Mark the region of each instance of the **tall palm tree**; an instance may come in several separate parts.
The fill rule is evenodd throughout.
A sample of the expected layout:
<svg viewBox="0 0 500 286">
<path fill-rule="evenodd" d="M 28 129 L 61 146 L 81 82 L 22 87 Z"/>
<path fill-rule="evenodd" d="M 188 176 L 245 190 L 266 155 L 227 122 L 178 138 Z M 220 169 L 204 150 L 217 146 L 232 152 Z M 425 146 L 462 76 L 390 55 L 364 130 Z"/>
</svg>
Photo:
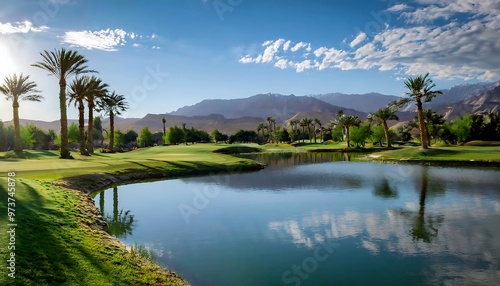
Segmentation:
<svg viewBox="0 0 500 286">
<path fill-rule="evenodd" d="M 314 130 L 313 132 L 314 140 L 315 144 L 316 142 L 316 126 L 317 124 L 320 130 L 321 130 L 322 125 L 321 121 L 317 118 L 314 118 L 313 126 Z"/>
<path fill-rule="evenodd" d="M 125 96 L 117 94 L 114 91 L 106 96 L 101 98 L 99 102 L 99 110 L 104 111 L 106 115 L 109 115 L 110 121 L 110 127 L 109 136 L 110 140 L 108 148 L 111 152 L 114 148 L 114 117 L 117 115 L 121 115 L 122 112 L 128 109 L 128 104 L 125 100 Z"/>
<path fill-rule="evenodd" d="M 96 106 L 94 101 L 96 97 L 104 96 L 108 85 L 104 83 L 99 79 L 94 76 L 84 76 L 75 78 L 72 83 L 70 83 L 69 103 L 73 102 L 78 109 L 79 119 L 79 135 L 80 151 L 81 155 L 88 155 L 93 152 L 93 110 Z M 89 124 L 87 134 L 87 139 L 85 138 L 84 113 L 85 106 L 83 101 L 87 99 L 89 111 Z"/>
<path fill-rule="evenodd" d="M 305 141 L 305 140 L 304 136 L 306 132 L 305 131 L 306 127 L 308 129 L 308 133 L 310 136 L 309 132 L 309 128 L 311 120 L 309 118 L 305 117 L 303 118 L 302 118 L 300 122 L 300 126 L 302 127 L 302 138 L 304 143 Z"/>
<path fill-rule="evenodd" d="M 409 92 L 405 93 L 410 97 L 402 99 L 399 103 L 399 105 L 405 104 L 411 101 L 415 102 L 417 107 L 417 111 L 421 141 L 422 149 L 428 149 L 428 135 L 425 126 L 425 122 L 423 113 L 422 100 L 424 100 L 424 102 L 428 102 L 438 95 L 443 93 L 440 91 L 434 91 L 432 90 L 435 86 L 432 79 L 428 78 L 429 72 L 423 76 L 421 75 L 415 77 L 411 77 L 405 80 L 404 83 Z"/>
<path fill-rule="evenodd" d="M 359 126 L 361 123 L 361 121 L 357 116 L 343 115 L 341 117 L 337 119 L 336 123 L 337 125 L 342 127 L 346 132 L 347 148 L 350 148 L 350 135 L 349 131 L 350 127 L 355 126 Z"/>
<path fill-rule="evenodd" d="M 162 117 L 163 131 L 163 137 L 167 136 L 166 135 L 166 120 L 165 116 Z"/>
<path fill-rule="evenodd" d="M 393 106 L 389 106 L 387 107 L 381 108 L 374 113 L 370 113 L 368 116 L 369 119 L 375 120 L 382 124 L 382 126 L 383 126 L 388 148 L 391 148 L 391 140 L 388 126 L 387 121 L 390 120 L 399 120 L 398 116 L 395 113 L 397 112 L 396 108 L 392 107 Z"/>
<path fill-rule="evenodd" d="M 108 89 L 109 85 L 102 82 L 102 80 L 92 75 L 89 79 L 90 90 L 87 94 L 85 100 L 86 98 L 88 109 L 88 121 L 87 138 L 87 142 L 86 146 L 87 150 L 90 154 L 94 154 L 94 141 L 93 137 L 94 125 L 94 119 L 93 112 L 96 107 L 96 102 L 99 98 L 103 98 L 108 92 L 107 87 Z"/>
<path fill-rule="evenodd" d="M 86 149 L 85 143 L 86 141 L 85 135 L 84 116 L 84 99 L 89 91 L 88 78 L 86 77 L 78 77 L 73 80 L 73 82 L 69 84 L 70 91 L 68 95 L 69 99 L 69 104 L 73 103 L 78 109 L 79 134 L 80 154 L 83 155 L 89 155 Z"/>
<path fill-rule="evenodd" d="M 43 98 L 43 96 L 39 94 L 41 92 L 35 88 L 37 87 L 36 82 L 29 81 L 29 75 L 24 77 L 22 73 L 20 75 L 14 74 L 10 76 L 5 77 L 4 82 L 0 87 L 0 91 L 5 95 L 7 100 L 12 101 L 13 114 L 14 134 L 14 151 L 18 153 L 22 152 L 22 146 L 20 130 L 19 115 L 19 101 L 33 101 L 40 102 Z"/>
<path fill-rule="evenodd" d="M 61 134 L 61 140 L 60 159 L 72 159 L 69 149 L 68 137 L 66 92 L 67 78 L 72 75 L 82 74 L 96 71 L 89 70 L 87 64 L 88 60 L 77 52 L 76 51 L 66 50 L 63 48 L 60 50 L 49 51 L 45 50 L 41 54 L 43 61 L 33 64 L 32 66 L 40 68 L 47 71 L 58 78 L 59 82 L 59 98 Z"/>
</svg>

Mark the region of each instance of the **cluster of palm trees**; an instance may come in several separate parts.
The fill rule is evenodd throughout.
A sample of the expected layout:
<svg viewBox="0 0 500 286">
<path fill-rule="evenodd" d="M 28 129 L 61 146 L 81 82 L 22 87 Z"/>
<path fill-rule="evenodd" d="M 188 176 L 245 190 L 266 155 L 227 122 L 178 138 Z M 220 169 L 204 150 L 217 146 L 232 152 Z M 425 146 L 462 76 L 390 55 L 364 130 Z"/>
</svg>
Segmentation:
<svg viewBox="0 0 500 286">
<path fill-rule="evenodd" d="M 58 79 L 59 87 L 59 98 L 61 133 L 60 159 L 69 159 L 73 158 L 70 153 L 68 139 L 67 102 L 66 88 L 69 77 L 74 76 L 73 80 L 69 86 L 70 91 L 69 93 L 70 101 L 77 105 L 79 117 L 79 129 L 80 153 L 83 155 L 88 155 L 94 152 L 93 145 L 93 110 L 104 111 L 110 118 L 110 131 L 109 133 L 110 141 L 108 149 L 113 149 L 114 127 L 114 116 L 119 114 L 128 108 L 124 95 L 118 95 L 114 92 L 107 91 L 109 86 L 96 77 L 85 75 L 91 73 L 96 73 L 96 71 L 89 69 L 87 65 L 88 60 L 82 55 L 75 51 L 63 49 L 58 50 L 41 52 L 42 60 L 32 65 L 33 66 L 47 71 Z M 84 116 L 84 101 L 87 101 L 88 113 L 88 131 L 85 137 Z"/>
<path fill-rule="evenodd" d="M 114 116 L 120 114 L 128 108 L 124 96 L 108 91 L 108 85 L 95 76 L 89 76 L 85 74 L 97 72 L 88 68 L 87 64 L 88 60 L 78 52 L 62 48 L 58 50 L 41 52 L 42 61 L 36 63 L 31 66 L 42 69 L 57 77 L 59 86 L 59 101 L 61 133 L 60 159 L 71 159 L 68 140 L 67 95 L 68 82 L 69 77 L 74 76 L 73 80 L 69 85 L 69 103 L 73 102 L 78 109 L 79 121 L 79 133 L 80 153 L 85 156 L 94 152 L 93 131 L 93 110 L 104 111 L 110 118 L 110 126 L 111 132 L 109 132 L 110 142 L 108 149 L 113 149 L 114 127 Z M 20 75 L 15 74 L 5 77 L 4 82 L 0 87 L 0 92 L 5 94 L 7 100 L 12 101 L 14 133 L 14 151 L 18 153 L 22 152 L 22 147 L 19 118 L 19 101 L 40 101 L 44 98 L 37 89 L 37 84 L 21 73 Z M 88 128 L 86 133 L 85 128 L 84 102 L 87 101 L 88 115 Z"/>
</svg>

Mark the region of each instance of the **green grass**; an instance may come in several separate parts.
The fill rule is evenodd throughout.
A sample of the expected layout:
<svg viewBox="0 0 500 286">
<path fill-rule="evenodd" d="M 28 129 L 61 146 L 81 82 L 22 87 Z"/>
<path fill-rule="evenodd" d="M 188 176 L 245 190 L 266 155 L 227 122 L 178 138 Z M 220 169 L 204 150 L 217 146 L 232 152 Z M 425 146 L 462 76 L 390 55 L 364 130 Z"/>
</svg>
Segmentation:
<svg viewBox="0 0 500 286">
<path fill-rule="evenodd" d="M 380 160 L 415 160 L 438 161 L 491 161 L 500 162 L 500 147 L 487 147 L 465 146 L 455 146 L 453 147 L 432 147 L 426 150 L 423 150 L 418 147 L 406 147 L 399 149 L 379 152 L 371 157 Z"/>
<path fill-rule="evenodd" d="M 164 146 L 137 149 L 131 152 L 110 154 L 98 153 L 92 156 L 81 156 L 73 151 L 74 160 L 59 160 L 57 152 L 24 151 L 23 158 L 0 159 L 0 203 L 0 232 L 1 250 L 0 285 L 185 285 L 182 280 L 150 261 L 151 257 L 138 247 L 131 252 L 106 233 L 98 228 L 96 221 L 99 214 L 91 199 L 85 192 L 116 182 L 128 179 L 132 180 L 175 177 L 189 175 L 208 174 L 212 172 L 231 172 L 255 169 L 260 166 L 253 161 L 211 152 L 230 145 L 220 144 L 197 144 L 195 145 Z M 7 216 L 7 174 L 10 170 L 16 172 L 17 185 L 15 198 L 16 204 L 16 279 L 12 280 L 8 277 L 5 262 L 9 253 L 4 245 L 8 241 L 6 220 Z M 60 185 L 82 190 L 83 192 L 60 187 Z M 7 153 L 0 153 L 1 158 Z"/>
<path fill-rule="evenodd" d="M 16 258 L 16 268 L 15 279 L 8 277 L 5 262 L 9 253 L 4 245 L 8 238 L 6 221 L 2 219 L 0 226 L 0 238 L 2 245 L 0 254 L 2 262 L 0 269 L 0 285 L 159 285 L 183 285 L 181 280 L 165 272 L 156 272 L 160 269 L 155 265 L 142 259 L 130 257 L 116 241 L 95 226 L 91 212 L 92 208 L 87 196 L 82 193 L 58 188 L 47 182 L 36 180 L 23 179 L 16 176 L 15 208 L 16 238 L 15 250 Z M 0 213 L 3 218 L 7 218 L 7 178 L 0 178 Z"/>
</svg>

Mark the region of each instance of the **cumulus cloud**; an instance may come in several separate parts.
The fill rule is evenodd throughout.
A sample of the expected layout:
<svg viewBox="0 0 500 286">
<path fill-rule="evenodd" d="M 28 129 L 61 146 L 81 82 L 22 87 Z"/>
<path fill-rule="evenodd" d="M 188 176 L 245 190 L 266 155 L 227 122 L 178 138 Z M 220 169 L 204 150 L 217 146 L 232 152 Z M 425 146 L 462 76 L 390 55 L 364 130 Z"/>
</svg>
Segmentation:
<svg viewBox="0 0 500 286">
<path fill-rule="evenodd" d="M 35 27 L 33 25 L 30 21 L 25 21 L 21 22 L 16 22 L 12 23 L 8 22 L 4 23 L 0 22 L 0 34 L 11 34 L 22 33 L 37 32 L 41 32 L 47 30 L 48 28 L 47 26 L 43 26 Z"/>
<path fill-rule="evenodd" d="M 117 51 L 119 46 L 123 46 L 126 45 L 128 40 L 135 42 L 130 45 L 136 47 L 142 46 L 135 41 L 140 41 L 144 39 L 153 40 L 158 36 L 154 34 L 144 37 L 133 32 L 128 32 L 121 29 L 109 29 L 105 29 L 94 31 L 89 30 L 77 31 L 71 31 L 65 32 L 64 36 L 62 36 L 62 42 L 73 46 L 80 47 L 91 50 L 94 49 L 106 51 Z M 161 48 L 153 44 L 152 49 L 159 49 Z"/>
<path fill-rule="evenodd" d="M 496 0 L 485 0 L 479 3 L 466 0 L 417 0 L 414 7 L 406 5 L 395 5 L 387 10 L 397 12 L 408 24 L 391 27 L 387 25 L 381 32 L 369 36 L 361 31 L 349 45 L 350 49 L 345 50 L 332 46 L 313 47 L 309 42 L 297 42 L 281 39 L 264 42 L 264 51 L 246 55 L 240 58 L 240 63 L 269 63 L 280 69 L 294 68 L 299 73 L 310 69 L 321 70 L 334 68 L 342 70 L 369 69 L 378 69 L 384 71 L 393 71 L 398 77 L 429 72 L 438 78 L 447 79 L 470 79 L 491 80 L 500 77 L 500 43 L 498 36 L 500 29 L 500 3 Z M 304 48 L 308 52 L 297 57 L 296 52 Z"/>
<path fill-rule="evenodd" d="M 363 32 L 362 32 L 360 33 L 359 33 L 357 37 L 350 43 L 350 47 L 354 47 L 358 45 L 364 41 L 367 37 L 367 34 Z"/>
</svg>

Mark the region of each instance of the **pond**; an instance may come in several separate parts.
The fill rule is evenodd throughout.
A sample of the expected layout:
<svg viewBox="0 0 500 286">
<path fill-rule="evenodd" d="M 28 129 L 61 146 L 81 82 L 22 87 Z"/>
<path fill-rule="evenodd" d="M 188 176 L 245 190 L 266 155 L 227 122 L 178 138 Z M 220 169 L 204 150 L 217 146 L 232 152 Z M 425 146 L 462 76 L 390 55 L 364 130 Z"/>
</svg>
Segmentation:
<svg viewBox="0 0 500 286">
<path fill-rule="evenodd" d="M 158 263 L 177 272 L 192 285 L 397 285 L 500 285 L 500 171 L 491 169 L 448 168 L 357 162 L 349 162 L 349 156 L 340 153 L 308 154 L 283 154 L 266 157 L 261 155 L 254 158 L 268 164 L 268 168 L 257 172 L 238 174 L 215 174 L 208 176 L 141 183 L 111 188 L 95 195 L 96 204 L 105 215 L 112 233 L 128 246 L 134 243 L 145 245 L 155 252 Z"/>
</svg>

